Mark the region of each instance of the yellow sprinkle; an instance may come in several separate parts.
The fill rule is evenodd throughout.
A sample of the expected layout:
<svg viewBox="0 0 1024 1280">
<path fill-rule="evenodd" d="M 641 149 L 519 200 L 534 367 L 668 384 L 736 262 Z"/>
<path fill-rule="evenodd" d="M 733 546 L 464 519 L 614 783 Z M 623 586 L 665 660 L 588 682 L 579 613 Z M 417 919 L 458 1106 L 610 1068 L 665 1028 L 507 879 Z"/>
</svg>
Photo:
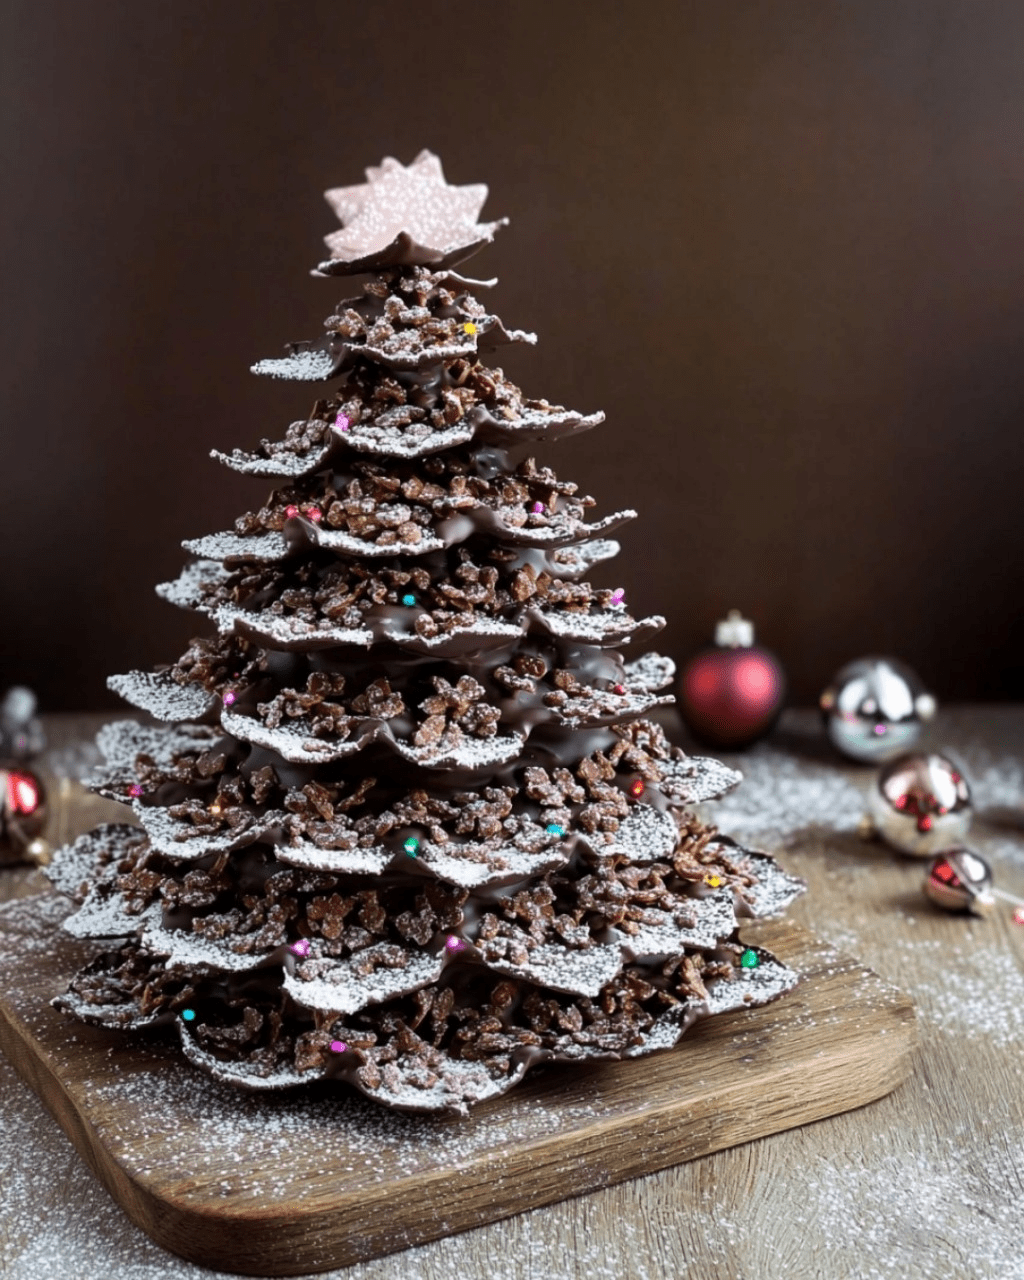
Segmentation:
<svg viewBox="0 0 1024 1280">
<path fill-rule="evenodd" d="M 716 874 L 710 874 L 705 877 L 705 883 L 710 887 L 715 888 L 720 886 L 722 882 L 721 877 Z"/>
<path fill-rule="evenodd" d="M 478 331 L 475 323 L 469 322 L 463 325 L 464 332 L 469 335 L 475 335 Z"/>
<path fill-rule="evenodd" d="M 211 814 L 218 815 L 222 812 L 221 804 L 215 802 L 210 805 L 208 810 Z"/>
</svg>

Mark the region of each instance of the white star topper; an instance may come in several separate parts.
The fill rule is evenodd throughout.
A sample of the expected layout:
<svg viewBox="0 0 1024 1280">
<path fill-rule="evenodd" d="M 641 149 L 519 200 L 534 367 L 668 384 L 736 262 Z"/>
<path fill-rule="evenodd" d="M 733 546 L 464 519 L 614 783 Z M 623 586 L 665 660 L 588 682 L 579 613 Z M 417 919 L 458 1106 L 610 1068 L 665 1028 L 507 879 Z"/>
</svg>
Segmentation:
<svg viewBox="0 0 1024 1280">
<path fill-rule="evenodd" d="M 393 263 L 447 266 L 464 258 L 493 238 L 494 231 L 508 220 L 480 224 L 477 220 L 488 193 L 486 184 L 448 185 L 438 156 L 424 149 L 407 168 L 392 157 L 385 157 L 379 166 L 366 169 L 367 183 L 328 190 L 324 196 L 343 225 L 341 229 L 325 237 L 332 258 L 318 268 L 321 274 L 333 274 L 341 268 L 369 268 Z"/>
</svg>

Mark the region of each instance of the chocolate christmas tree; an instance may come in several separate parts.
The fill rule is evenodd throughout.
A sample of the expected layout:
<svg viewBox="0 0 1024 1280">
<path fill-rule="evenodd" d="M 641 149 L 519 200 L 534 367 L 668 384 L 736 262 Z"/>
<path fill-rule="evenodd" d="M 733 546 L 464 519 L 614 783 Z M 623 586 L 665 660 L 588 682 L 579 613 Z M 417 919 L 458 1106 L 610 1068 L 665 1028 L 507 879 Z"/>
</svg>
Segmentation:
<svg viewBox="0 0 1024 1280">
<path fill-rule="evenodd" d="M 359 295 L 338 304 L 321 339 L 255 365 L 258 375 L 332 384 L 309 416 L 255 451 L 213 455 L 233 469 L 279 483 L 261 508 L 236 520 L 235 529 L 184 544 L 198 559 L 159 591 L 168 601 L 205 614 L 217 628 L 166 669 L 111 678 L 111 686 L 161 724 L 115 722 L 98 739 L 107 761 L 94 789 L 131 805 L 139 825 L 104 824 L 57 853 L 50 876 L 80 904 L 65 926 L 80 937 L 110 939 L 110 948 L 77 974 L 57 1004 L 86 1021 L 129 1030 L 176 1023 L 186 1057 L 218 1078 L 257 1089 L 343 1079 L 382 1103 L 410 1109 L 457 1109 L 510 1088 L 536 1062 L 631 1057 L 673 1046 L 696 1018 L 773 999 L 797 980 L 773 955 L 738 942 L 736 917 L 778 912 L 801 888 L 765 854 L 744 850 L 697 819 L 691 807 L 731 789 L 740 775 L 713 760 L 686 757 L 646 718 L 673 677 L 672 662 L 651 653 L 625 665 L 617 649 L 662 627 L 662 618 L 633 619 L 619 590 L 591 586 L 587 575 L 619 550 L 604 534 L 634 512 L 587 521 L 592 500 L 531 458 L 513 461 L 516 445 L 578 434 L 602 420 L 525 397 L 483 356 L 501 344 L 535 339 L 505 327 L 482 300 L 493 285 L 454 271 L 502 225 L 477 221 L 487 188 L 447 186 L 437 157 L 425 151 L 407 168 L 388 158 L 360 185 L 326 193 L 342 224 L 315 275 L 368 275 Z"/>
</svg>

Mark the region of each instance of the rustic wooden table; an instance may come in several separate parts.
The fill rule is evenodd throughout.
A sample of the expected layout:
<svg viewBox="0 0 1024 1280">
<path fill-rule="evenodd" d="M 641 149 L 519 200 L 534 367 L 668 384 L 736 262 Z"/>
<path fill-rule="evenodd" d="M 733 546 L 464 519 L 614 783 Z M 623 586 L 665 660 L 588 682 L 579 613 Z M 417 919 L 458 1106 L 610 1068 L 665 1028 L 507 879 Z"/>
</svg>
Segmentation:
<svg viewBox="0 0 1024 1280">
<path fill-rule="evenodd" d="M 921 1047 L 911 1080 L 881 1101 L 848 1113 L 333 1275 L 382 1280 L 409 1275 L 431 1280 L 679 1277 L 688 1280 L 800 1280 L 804 1277 L 982 1280 L 1024 1277 L 1024 933 L 1007 906 L 985 921 L 948 915 L 931 906 L 918 890 L 925 865 L 860 841 L 855 833 L 873 770 L 840 763 L 825 745 L 812 712 L 791 712 L 772 739 L 735 760 L 747 775 L 743 787 L 714 808 L 721 829 L 780 852 L 782 863 L 808 880 L 808 892 L 791 911 L 792 918 L 863 960 L 913 997 L 920 1017 Z M 0 1273 L 12 1280 L 44 1280 L 67 1273 L 110 1280 L 143 1280 L 213 1275 L 165 1253 L 137 1229 L 112 1202 L 34 1095 L 0 1058 Z M 974 789 L 976 812 L 972 843 L 992 862 L 999 886 L 1024 898 L 1024 706 L 957 707 L 942 712 L 922 745 L 949 748 L 962 762 Z M 52 836 L 65 839 L 106 816 L 102 802 L 74 802 L 69 811 L 56 784 Z M 50 719 L 51 753 L 91 735 L 103 717 L 82 715 Z M 0 872 L 0 901 L 45 889 L 40 872 L 18 867 Z"/>
</svg>

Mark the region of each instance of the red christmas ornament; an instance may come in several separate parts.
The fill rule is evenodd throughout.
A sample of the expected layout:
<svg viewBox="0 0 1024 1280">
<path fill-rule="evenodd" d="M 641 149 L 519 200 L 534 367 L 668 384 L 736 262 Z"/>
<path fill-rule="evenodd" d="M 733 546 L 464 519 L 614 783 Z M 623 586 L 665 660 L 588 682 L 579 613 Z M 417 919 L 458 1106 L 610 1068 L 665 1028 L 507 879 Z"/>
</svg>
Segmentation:
<svg viewBox="0 0 1024 1280">
<path fill-rule="evenodd" d="M 24 860 L 31 855 L 29 846 L 40 837 L 46 823 L 46 795 L 41 779 L 23 763 L 0 765 L 0 864 Z"/>
<path fill-rule="evenodd" d="M 749 745 L 767 734 L 781 711 L 785 696 L 785 676 L 780 663 L 771 653 L 755 645 L 753 625 L 735 610 L 716 625 L 715 646 L 699 653 L 685 667 L 680 680 L 680 704 L 683 717 L 693 734 L 703 742 L 718 748 L 739 748 Z"/>
</svg>

